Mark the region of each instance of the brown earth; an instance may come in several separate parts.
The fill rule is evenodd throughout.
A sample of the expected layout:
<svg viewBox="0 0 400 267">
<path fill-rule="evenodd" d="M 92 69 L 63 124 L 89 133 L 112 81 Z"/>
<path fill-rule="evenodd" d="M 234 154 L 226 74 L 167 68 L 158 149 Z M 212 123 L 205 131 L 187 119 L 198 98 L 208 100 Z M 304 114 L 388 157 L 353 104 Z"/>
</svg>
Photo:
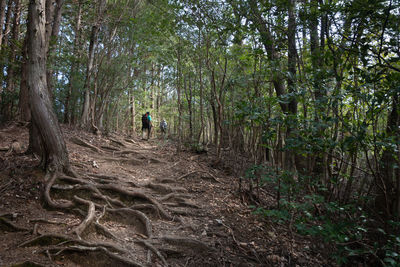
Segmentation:
<svg viewBox="0 0 400 267">
<path fill-rule="evenodd" d="M 13 124 L 0 128 L 0 266 L 206 266 L 326 266 L 330 263 L 319 254 L 320 246 L 292 232 L 290 226 L 277 224 L 253 214 L 252 210 L 238 194 L 237 178 L 223 170 L 212 167 L 213 152 L 198 154 L 187 151 L 178 154 L 171 140 L 154 138 L 147 142 L 136 138 L 117 136 L 99 137 L 67 127 L 63 128 L 72 167 L 79 176 L 75 178 L 58 174 L 54 182 L 36 167 L 40 159 L 23 153 L 28 145 L 28 131 L 26 127 Z M 76 203 L 70 208 L 61 208 L 63 203 Z M 47 184 L 49 191 L 49 199 L 44 198 Z"/>
</svg>

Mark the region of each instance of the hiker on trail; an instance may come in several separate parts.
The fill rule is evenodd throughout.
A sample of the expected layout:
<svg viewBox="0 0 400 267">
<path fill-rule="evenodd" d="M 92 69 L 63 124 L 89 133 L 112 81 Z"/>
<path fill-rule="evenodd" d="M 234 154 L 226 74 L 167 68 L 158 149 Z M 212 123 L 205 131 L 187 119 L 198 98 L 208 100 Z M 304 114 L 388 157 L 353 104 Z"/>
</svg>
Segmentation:
<svg viewBox="0 0 400 267">
<path fill-rule="evenodd" d="M 142 139 L 144 139 L 148 140 L 150 138 L 151 134 L 151 129 L 152 125 L 150 113 L 149 112 L 145 112 L 147 113 L 142 116 Z M 147 138 L 145 138 L 145 135 L 147 131 Z"/>
<path fill-rule="evenodd" d="M 167 131 L 167 123 L 164 118 L 160 123 L 160 127 L 162 135 L 165 136 L 165 135 Z"/>
</svg>

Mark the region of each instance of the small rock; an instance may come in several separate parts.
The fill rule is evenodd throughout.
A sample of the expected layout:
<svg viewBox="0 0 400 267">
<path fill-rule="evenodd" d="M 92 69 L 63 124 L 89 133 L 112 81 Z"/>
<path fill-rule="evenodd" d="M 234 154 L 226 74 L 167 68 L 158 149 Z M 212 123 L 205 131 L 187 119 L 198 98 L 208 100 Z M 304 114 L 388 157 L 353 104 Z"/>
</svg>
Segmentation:
<svg viewBox="0 0 400 267">
<path fill-rule="evenodd" d="M 270 231 L 267 232 L 267 233 L 272 239 L 276 239 L 276 234 L 274 232 Z"/>
<path fill-rule="evenodd" d="M 96 161 L 93 161 L 93 165 L 92 166 L 96 168 L 99 168 L 98 163 L 97 165 Z"/>
</svg>

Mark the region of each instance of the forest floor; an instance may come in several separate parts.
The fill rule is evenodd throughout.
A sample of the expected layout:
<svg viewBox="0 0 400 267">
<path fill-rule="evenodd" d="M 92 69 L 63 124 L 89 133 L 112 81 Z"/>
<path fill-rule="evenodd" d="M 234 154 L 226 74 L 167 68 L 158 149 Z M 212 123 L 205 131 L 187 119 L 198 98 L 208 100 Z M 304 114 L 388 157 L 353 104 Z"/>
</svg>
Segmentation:
<svg viewBox="0 0 400 267">
<path fill-rule="evenodd" d="M 0 128 L 0 266 L 206 266 L 330 266 L 328 259 L 320 254 L 321 248 L 315 242 L 290 231 L 290 226 L 273 223 L 256 215 L 238 194 L 238 178 L 222 169 L 212 167 L 213 157 L 212 152 L 198 154 L 188 151 L 177 153 L 173 142 L 167 139 L 154 138 L 148 141 L 137 138 L 117 136 L 101 137 L 63 126 L 72 167 L 80 177 L 76 178 L 61 176 L 50 186 L 50 197 L 59 204 L 64 199 L 74 199 L 80 203 L 79 208 L 70 209 L 50 208 L 42 195 L 48 182 L 43 172 L 36 167 L 40 159 L 23 154 L 28 145 L 28 128 L 12 124 Z"/>
</svg>

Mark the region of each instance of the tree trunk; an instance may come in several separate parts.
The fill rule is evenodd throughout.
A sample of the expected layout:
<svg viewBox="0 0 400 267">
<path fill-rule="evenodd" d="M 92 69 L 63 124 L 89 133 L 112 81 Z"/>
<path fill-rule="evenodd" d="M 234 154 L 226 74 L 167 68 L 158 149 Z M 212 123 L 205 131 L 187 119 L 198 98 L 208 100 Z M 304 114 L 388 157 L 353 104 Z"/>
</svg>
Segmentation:
<svg viewBox="0 0 400 267">
<path fill-rule="evenodd" d="M 397 212 L 397 203 L 395 203 L 398 197 L 396 193 L 398 189 L 399 179 L 396 168 L 396 151 L 391 148 L 386 148 L 383 153 L 382 157 L 380 161 L 381 168 L 381 172 L 377 181 L 378 189 L 378 195 L 375 201 L 379 203 L 378 208 L 380 210 L 384 209 L 386 217 L 395 216 L 399 216 L 400 214 L 396 214 Z M 392 106 L 391 111 L 388 115 L 386 131 L 386 139 L 393 138 L 397 142 L 399 142 L 400 138 L 399 128 L 400 124 L 399 107 L 399 93 L 395 91 L 392 100 Z M 383 203 L 383 208 L 382 205 L 382 201 Z"/>
<path fill-rule="evenodd" d="M 73 56 L 71 64 L 71 67 L 69 75 L 69 80 L 68 89 L 65 101 L 64 118 L 64 123 L 71 123 L 74 111 L 71 107 L 71 99 L 73 90 L 75 86 L 75 80 L 77 69 L 79 69 L 79 60 L 78 62 L 79 55 L 79 51 L 81 32 L 82 5 L 81 1 L 78 1 L 78 11 L 76 16 L 75 29 L 75 34 L 73 48 Z"/>
<path fill-rule="evenodd" d="M 131 96 L 131 124 L 132 136 L 135 136 L 136 134 L 136 130 L 135 125 L 136 123 L 135 118 L 136 114 L 135 101 L 135 97 L 132 91 Z"/>
<path fill-rule="evenodd" d="M 41 154 L 45 169 L 49 171 L 59 171 L 57 170 L 69 171 L 69 163 L 68 154 L 61 130 L 52 106 L 48 93 L 46 79 L 46 58 L 45 17 L 45 0 L 30 0 L 29 4 L 28 19 L 28 29 L 29 33 L 28 42 L 28 77 L 27 77 L 32 115 L 32 125 L 37 128 L 38 134 L 34 136 L 30 135 L 30 139 L 39 139 L 42 146 Z"/>
<path fill-rule="evenodd" d="M 3 31 L 2 31 L 5 21 L 4 23 L 5 15 L 5 9 L 7 0 L 0 0 L 0 50 L 3 43 Z"/>
<path fill-rule="evenodd" d="M 12 35 L 10 41 L 10 50 L 8 66 L 7 71 L 7 76 L 6 83 L 7 85 L 6 90 L 8 97 L 5 104 L 3 113 L 6 121 L 13 119 L 13 113 L 14 99 L 13 95 L 15 92 L 15 79 L 16 67 L 18 58 L 17 56 L 18 44 L 20 32 L 20 22 L 21 8 L 21 4 L 20 0 L 14 0 L 13 12 L 13 16 Z"/>
<path fill-rule="evenodd" d="M 200 53 L 199 56 L 199 77 L 200 97 L 200 122 L 201 124 L 199 134 L 197 139 L 199 144 L 200 142 L 201 135 L 203 137 L 202 142 L 204 145 L 205 141 L 205 136 L 204 127 L 205 129 L 204 122 L 204 109 L 203 98 L 204 98 L 203 94 L 204 94 L 203 90 L 202 71 L 202 59 Z M 201 32 L 199 29 L 199 42 L 198 40 L 199 46 L 198 46 L 200 49 L 201 45 Z"/>
<path fill-rule="evenodd" d="M 181 49 L 182 48 L 178 47 L 177 56 L 177 95 L 178 115 L 178 130 L 177 128 L 178 134 L 178 140 L 177 151 L 178 153 L 181 151 L 182 127 L 182 116 L 181 97 L 181 85 L 180 78 L 182 73 L 181 72 Z M 179 45 L 180 47 L 180 42 Z"/>
<path fill-rule="evenodd" d="M 94 60 L 94 54 L 98 41 L 98 35 L 103 19 L 106 4 L 106 0 L 101 0 L 99 4 L 98 11 L 98 19 L 92 27 L 90 38 L 89 48 L 88 55 L 88 61 L 86 71 L 86 75 L 84 87 L 84 92 L 85 90 L 83 109 L 81 119 L 81 127 L 87 129 L 91 128 L 90 115 L 90 106 L 91 108 L 90 99 L 90 95 L 91 79 Z"/>
<path fill-rule="evenodd" d="M 8 44 L 8 37 L 10 30 L 11 24 L 10 19 L 11 21 L 12 7 L 13 0 L 9 0 L 8 3 L 7 7 L 7 11 L 5 15 L 5 21 L 4 32 L 2 29 L 4 28 L 0 28 L 0 30 L 2 33 L 2 39 L 1 44 L 9 45 Z M 3 86 L 0 86 L 0 103 L 4 102 L 3 101 L 2 97 L 3 95 Z M 4 63 L 0 63 L 0 69 L 2 70 L 4 69 Z M 4 78 L 4 74 L 1 70 L 0 77 Z"/>
<path fill-rule="evenodd" d="M 47 0 L 46 3 L 46 12 L 48 9 L 50 13 L 46 13 L 46 17 L 47 22 L 46 29 L 46 38 L 48 42 L 47 50 L 46 54 L 48 59 L 46 75 L 47 83 L 49 94 L 52 100 L 53 90 L 53 76 L 54 74 L 52 60 L 52 54 L 56 45 L 60 27 L 62 11 L 62 7 L 64 3 L 64 0 Z M 47 7 L 48 4 L 52 4 L 50 8 Z"/>
<path fill-rule="evenodd" d="M 27 122 L 31 120 L 31 113 L 29 105 L 29 94 L 27 82 L 28 61 L 27 56 L 27 51 L 28 33 L 27 31 L 23 46 L 22 56 L 21 69 L 21 80 L 20 84 L 19 101 L 19 108 L 20 120 Z"/>
<path fill-rule="evenodd" d="M 275 48 L 275 40 L 273 36 L 270 31 L 270 30 L 257 5 L 257 0 L 249 0 L 250 9 L 250 13 L 245 16 L 249 16 L 254 23 L 260 33 L 261 40 L 266 50 L 268 59 L 272 61 L 277 63 L 279 60 L 279 56 Z M 272 82 L 274 85 L 275 91 L 278 97 L 280 97 L 286 93 L 284 82 L 284 78 L 282 74 L 277 71 L 275 71 L 272 76 Z M 288 104 L 280 102 L 281 109 L 285 114 L 288 110 Z"/>
</svg>

